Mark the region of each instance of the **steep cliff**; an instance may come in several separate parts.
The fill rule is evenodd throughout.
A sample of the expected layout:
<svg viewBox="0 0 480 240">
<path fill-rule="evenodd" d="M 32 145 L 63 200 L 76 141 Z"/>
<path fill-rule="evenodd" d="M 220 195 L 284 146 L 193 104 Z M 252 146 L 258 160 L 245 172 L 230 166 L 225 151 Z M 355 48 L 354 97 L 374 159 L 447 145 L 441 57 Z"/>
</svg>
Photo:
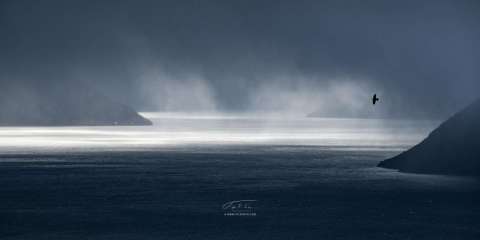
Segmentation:
<svg viewBox="0 0 480 240">
<path fill-rule="evenodd" d="M 459 175 L 480 175 L 480 99 L 479 99 L 441 124 L 438 128 L 431 132 L 427 138 L 423 141 L 409 150 L 395 157 L 381 162 L 378 166 L 380 167 L 396 169 L 406 172 L 427 173 L 452 174 Z"/>
</svg>

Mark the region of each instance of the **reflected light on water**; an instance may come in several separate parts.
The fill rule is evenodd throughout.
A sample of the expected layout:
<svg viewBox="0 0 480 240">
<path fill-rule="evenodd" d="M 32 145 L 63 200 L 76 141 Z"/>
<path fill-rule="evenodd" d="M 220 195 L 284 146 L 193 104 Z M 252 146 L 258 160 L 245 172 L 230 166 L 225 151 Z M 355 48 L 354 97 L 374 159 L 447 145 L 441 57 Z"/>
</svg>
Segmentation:
<svg viewBox="0 0 480 240">
<path fill-rule="evenodd" d="M 438 123 L 429 121 L 388 120 L 370 119 L 342 119 L 294 118 L 282 118 L 274 116 L 263 117 L 224 115 L 202 115 L 190 116 L 186 114 L 154 113 L 142 113 L 154 122 L 154 126 L 118 126 L 52 127 L 0 127 L 0 149 L 54 148 L 104 148 L 115 149 L 143 147 L 152 148 L 166 146 L 213 144 L 217 145 L 242 144 L 290 145 L 339 146 L 384 147 L 403 149 L 421 141 Z"/>
</svg>

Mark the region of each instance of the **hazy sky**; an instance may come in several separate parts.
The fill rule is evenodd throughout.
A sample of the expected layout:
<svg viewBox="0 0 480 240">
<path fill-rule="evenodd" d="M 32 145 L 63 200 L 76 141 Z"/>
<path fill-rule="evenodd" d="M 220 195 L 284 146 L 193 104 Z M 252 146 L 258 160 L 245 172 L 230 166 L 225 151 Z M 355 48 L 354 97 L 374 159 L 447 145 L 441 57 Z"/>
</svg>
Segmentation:
<svg viewBox="0 0 480 240">
<path fill-rule="evenodd" d="M 434 115 L 453 111 L 480 95 L 480 0 L 426 1 L 297 1 L 224 0 L 220 1 L 63 1 L 8 1 L 0 0 L 0 77 L 2 86 L 36 81 L 42 86 L 83 83 L 95 87 L 100 91 L 139 110 L 242 111 L 289 111 L 305 113 L 330 106 L 340 106 L 331 111 L 341 112 L 343 108 L 364 108 L 369 101 L 370 94 L 379 93 L 384 107 L 390 112 L 423 112 Z"/>
</svg>

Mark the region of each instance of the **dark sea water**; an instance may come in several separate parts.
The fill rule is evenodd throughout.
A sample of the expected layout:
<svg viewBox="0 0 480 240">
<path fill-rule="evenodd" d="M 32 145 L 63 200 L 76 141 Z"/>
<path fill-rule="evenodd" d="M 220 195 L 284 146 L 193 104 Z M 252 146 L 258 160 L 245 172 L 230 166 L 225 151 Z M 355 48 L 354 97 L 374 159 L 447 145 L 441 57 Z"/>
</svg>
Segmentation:
<svg viewBox="0 0 480 240">
<path fill-rule="evenodd" d="M 480 191 L 478 180 L 466 177 L 408 174 L 375 167 L 381 160 L 393 156 L 422 140 L 438 123 L 433 122 L 327 119 L 290 119 L 217 116 L 188 117 L 175 115 L 149 114 L 155 121 L 155 126 L 149 127 L 4 128 L 0 130 L 0 239 L 480 239 Z"/>
</svg>

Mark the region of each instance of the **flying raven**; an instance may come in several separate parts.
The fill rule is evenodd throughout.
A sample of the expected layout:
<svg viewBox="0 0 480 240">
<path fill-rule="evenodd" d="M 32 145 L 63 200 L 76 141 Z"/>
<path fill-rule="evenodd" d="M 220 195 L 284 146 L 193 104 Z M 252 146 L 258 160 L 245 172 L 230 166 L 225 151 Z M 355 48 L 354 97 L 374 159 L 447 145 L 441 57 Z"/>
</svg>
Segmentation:
<svg viewBox="0 0 480 240">
<path fill-rule="evenodd" d="M 372 103 L 375 105 L 378 100 L 379 102 L 379 97 L 378 99 L 376 94 L 374 94 L 372 98 Z"/>
</svg>

